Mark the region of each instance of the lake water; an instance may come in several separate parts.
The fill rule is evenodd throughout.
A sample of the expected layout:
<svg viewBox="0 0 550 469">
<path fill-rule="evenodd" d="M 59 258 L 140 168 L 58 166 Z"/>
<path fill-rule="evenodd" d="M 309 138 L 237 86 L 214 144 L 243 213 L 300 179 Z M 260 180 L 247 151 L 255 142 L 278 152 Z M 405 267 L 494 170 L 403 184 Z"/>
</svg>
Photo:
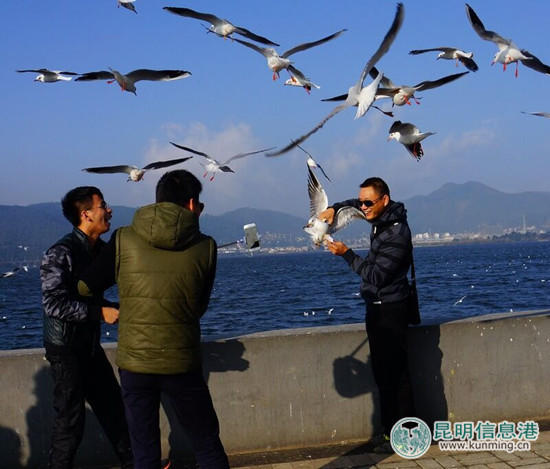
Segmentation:
<svg viewBox="0 0 550 469">
<path fill-rule="evenodd" d="M 359 294 L 359 277 L 349 269 L 344 260 L 324 251 L 298 254 L 219 256 L 217 275 L 209 309 L 201 321 L 203 340 L 233 337 L 254 332 L 277 329 L 358 323 L 364 321 L 364 303 Z M 421 313 L 423 324 L 441 323 L 472 316 L 499 312 L 520 311 L 550 308 L 550 243 L 497 243 L 420 247 L 415 248 L 415 263 Z M 0 278 L 0 350 L 42 347 L 42 316 L 39 271 L 37 266 L 31 266 L 28 272 L 19 271 L 14 277 Z M 102 332 L 104 342 L 116 341 L 116 326 L 104 325 Z M 2 263 L 0 271 L 8 270 L 11 266 Z M 114 289 L 107 296 L 114 300 Z M 358 251 L 361 256 L 367 251 Z"/>
</svg>

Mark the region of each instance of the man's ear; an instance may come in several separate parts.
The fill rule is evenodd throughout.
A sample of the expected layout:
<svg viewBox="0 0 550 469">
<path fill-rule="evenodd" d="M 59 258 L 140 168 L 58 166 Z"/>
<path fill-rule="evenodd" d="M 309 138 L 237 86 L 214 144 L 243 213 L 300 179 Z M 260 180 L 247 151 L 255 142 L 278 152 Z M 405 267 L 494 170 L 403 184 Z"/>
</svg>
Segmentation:
<svg viewBox="0 0 550 469">
<path fill-rule="evenodd" d="M 192 198 L 191 197 L 185 207 L 189 209 L 190 211 L 194 212 L 197 205 L 196 201 Z"/>
</svg>

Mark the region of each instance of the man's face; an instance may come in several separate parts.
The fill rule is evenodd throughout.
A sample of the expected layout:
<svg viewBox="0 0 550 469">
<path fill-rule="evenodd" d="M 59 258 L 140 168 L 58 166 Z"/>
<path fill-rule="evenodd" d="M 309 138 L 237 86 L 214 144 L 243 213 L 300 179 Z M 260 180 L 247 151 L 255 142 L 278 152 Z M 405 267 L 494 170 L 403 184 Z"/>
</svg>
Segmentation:
<svg viewBox="0 0 550 469">
<path fill-rule="evenodd" d="M 361 204 L 360 208 L 365 215 L 367 220 L 370 221 L 374 220 L 382 214 L 389 203 L 390 198 L 386 195 L 381 196 L 377 193 L 373 187 L 369 186 L 369 187 L 360 188 L 358 199 Z M 366 202 L 367 205 L 370 205 L 370 202 L 373 202 L 373 205 L 368 206 L 360 202 Z"/>
<path fill-rule="evenodd" d="M 106 232 L 110 229 L 110 220 L 112 217 L 112 210 L 102 198 L 95 193 L 92 197 L 92 208 L 86 210 L 86 220 L 88 224 L 90 232 L 96 233 L 100 235 Z"/>
</svg>

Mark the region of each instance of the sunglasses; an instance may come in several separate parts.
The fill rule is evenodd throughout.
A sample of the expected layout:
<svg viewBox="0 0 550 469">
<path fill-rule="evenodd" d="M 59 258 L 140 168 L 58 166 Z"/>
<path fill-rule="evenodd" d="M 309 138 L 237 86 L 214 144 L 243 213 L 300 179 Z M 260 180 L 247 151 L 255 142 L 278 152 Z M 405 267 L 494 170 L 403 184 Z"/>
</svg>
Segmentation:
<svg viewBox="0 0 550 469">
<path fill-rule="evenodd" d="M 359 200 L 359 204 L 360 206 L 371 207 L 377 203 L 377 202 L 383 198 L 383 196 L 380 196 L 380 197 L 374 200 Z"/>
</svg>

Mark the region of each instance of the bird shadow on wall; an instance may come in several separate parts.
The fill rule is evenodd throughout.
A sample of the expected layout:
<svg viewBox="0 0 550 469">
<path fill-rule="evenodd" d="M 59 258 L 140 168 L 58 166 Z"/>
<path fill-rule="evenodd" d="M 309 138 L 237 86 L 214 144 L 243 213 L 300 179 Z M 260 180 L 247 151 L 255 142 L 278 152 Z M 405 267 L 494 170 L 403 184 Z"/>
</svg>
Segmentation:
<svg viewBox="0 0 550 469">
<path fill-rule="evenodd" d="M 202 343 L 203 373 L 205 381 L 207 384 L 211 373 L 221 373 L 229 371 L 236 371 L 243 372 L 249 368 L 249 361 L 243 358 L 245 347 L 243 343 L 235 339 L 222 341 Z M 194 457 L 191 448 L 190 441 L 184 430 L 179 423 L 169 400 L 163 397 L 162 404 L 170 426 L 169 445 L 169 458 L 173 468 L 178 469 L 180 468 L 195 467 Z"/>
</svg>

